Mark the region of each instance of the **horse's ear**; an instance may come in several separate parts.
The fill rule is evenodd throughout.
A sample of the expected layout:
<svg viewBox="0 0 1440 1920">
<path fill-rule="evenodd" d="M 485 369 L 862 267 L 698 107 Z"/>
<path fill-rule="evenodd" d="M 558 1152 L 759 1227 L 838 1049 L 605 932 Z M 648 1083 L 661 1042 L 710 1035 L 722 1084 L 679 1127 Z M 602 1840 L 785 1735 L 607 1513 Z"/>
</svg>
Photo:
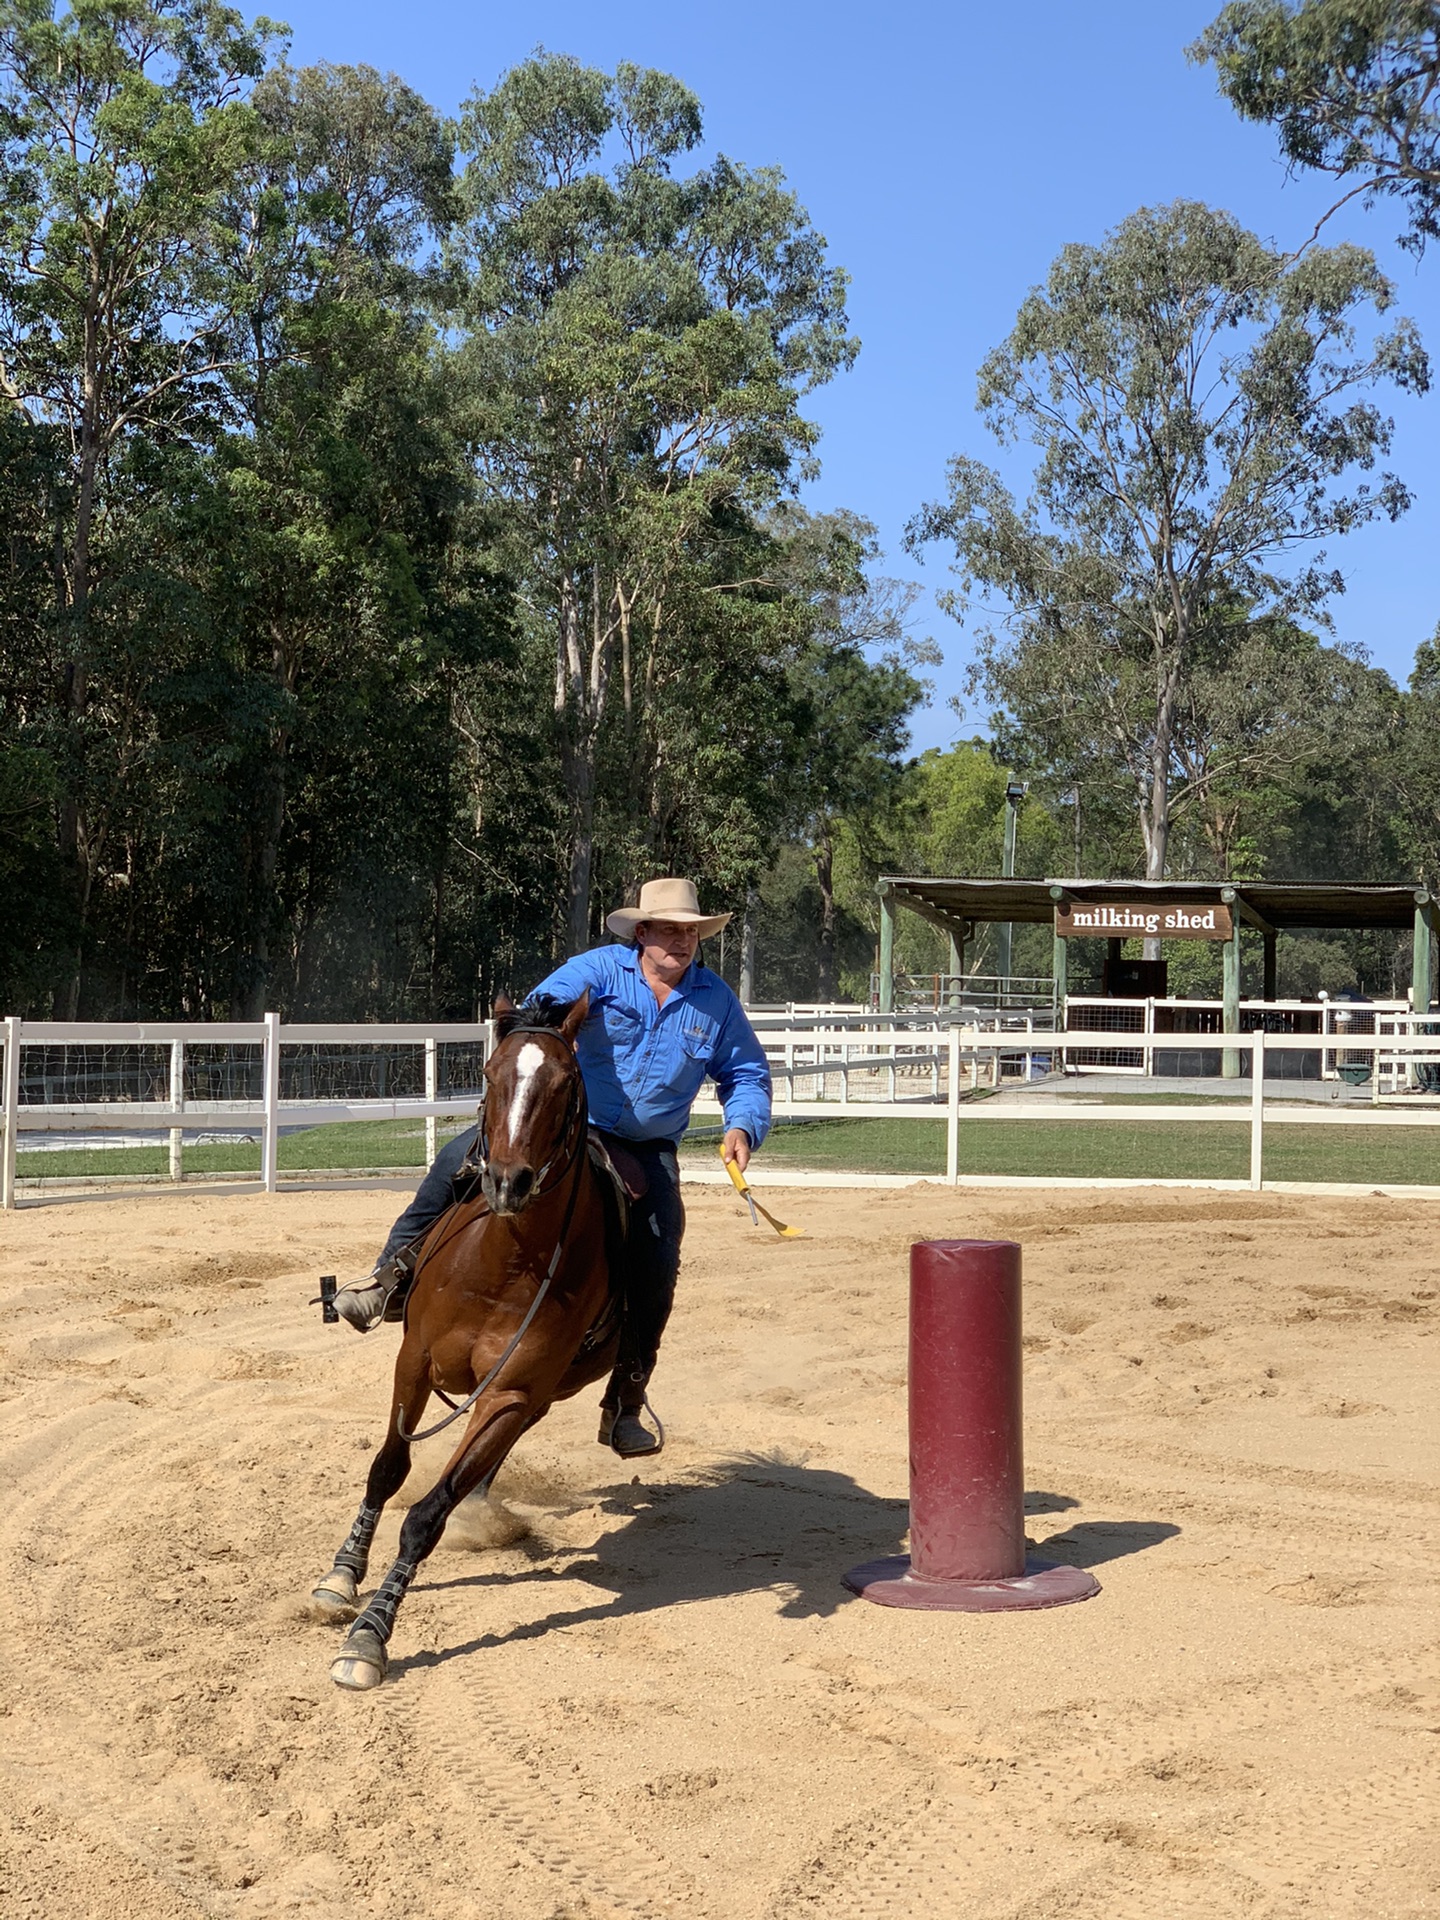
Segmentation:
<svg viewBox="0 0 1440 1920">
<path fill-rule="evenodd" d="M 562 1021 L 560 1030 L 568 1042 L 573 1042 L 589 1011 L 590 1001 L 589 991 L 587 987 L 568 1010 Z"/>
<path fill-rule="evenodd" d="M 502 990 L 497 993 L 493 1005 L 493 1017 L 499 1019 L 516 1012 L 515 1004 L 508 994 Z"/>
</svg>

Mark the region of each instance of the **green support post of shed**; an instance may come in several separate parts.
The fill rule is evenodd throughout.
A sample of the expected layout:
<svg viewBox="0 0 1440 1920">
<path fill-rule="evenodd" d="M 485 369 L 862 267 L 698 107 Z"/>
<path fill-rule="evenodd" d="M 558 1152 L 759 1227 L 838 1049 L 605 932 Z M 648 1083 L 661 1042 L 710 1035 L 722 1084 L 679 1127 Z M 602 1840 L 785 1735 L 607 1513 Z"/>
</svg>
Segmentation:
<svg viewBox="0 0 1440 1920">
<path fill-rule="evenodd" d="M 1240 1029 L 1239 1015 L 1241 991 L 1241 939 L 1242 923 L 1236 895 L 1233 889 L 1227 888 L 1222 891 L 1222 898 L 1231 911 L 1233 931 L 1223 947 L 1222 1025 L 1225 1033 L 1238 1033 Z M 1239 1051 L 1226 1048 L 1222 1060 L 1222 1076 L 1228 1079 L 1239 1078 L 1241 1071 Z"/>
<path fill-rule="evenodd" d="M 878 886 L 880 909 L 878 980 L 878 1011 L 887 1015 L 893 1014 L 894 998 L 894 951 L 896 910 L 891 888 L 888 882 L 882 879 Z"/>
<path fill-rule="evenodd" d="M 964 970 L 964 952 L 966 931 L 957 932 L 953 927 L 948 932 L 950 986 L 947 998 L 949 1008 L 954 1012 L 960 1008 L 962 996 L 961 981 Z"/>
<path fill-rule="evenodd" d="M 1412 959 L 1411 1007 L 1414 1014 L 1427 1014 L 1433 1009 L 1432 976 L 1434 941 L 1436 930 L 1436 903 L 1432 895 L 1422 889 L 1415 892 L 1415 906 Z"/>
</svg>

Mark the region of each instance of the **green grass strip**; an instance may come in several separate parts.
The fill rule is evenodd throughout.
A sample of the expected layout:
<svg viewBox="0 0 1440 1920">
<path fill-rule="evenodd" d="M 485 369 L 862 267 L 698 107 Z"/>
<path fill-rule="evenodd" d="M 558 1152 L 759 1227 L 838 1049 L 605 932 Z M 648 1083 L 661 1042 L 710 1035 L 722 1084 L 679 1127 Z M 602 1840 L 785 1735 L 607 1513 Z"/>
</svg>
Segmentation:
<svg viewBox="0 0 1440 1920">
<path fill-rule="evenodd" d="M 960 1120 L 960 1172 L 972 1175 L 1026 1175 L 1037 1178 L 1246 1179 L 1249 1172 L 1249 1113 L 1236 1112 L 1235 1124 L 1127 1121 Z M 1271 1181 L 1322 1181 L 1383 1185 L 1440 1184 L 1440 1129 L 1294 1125 L 1266 1129 L 1265 1178 Z M 933 1175 L 945 1172 L 945 1122 L 930 1119 L 810 1120 L 776 1126 L 757 1161 L 757 1172 L 782 1176 L 786 1166 L 823 1170 Z M 421 1169 L 425 1163 L 423 1124 L 411 1121 L 333 1123 L 281 1137 L 281 1173 L 342 1172 L 348 1169 Z M 169 1169 L 168 1147 L 19 1153 L 18 1177 L 103 1180 L 123 1174 L 165 1177 Z M 234 1143 L 186 1147 L 183 1164 L 188 1172 L 259 1176 L 259 1144 Z M 717 1141 L 703 1136 L 684 1143 L 686 1165 L 715 1163 Z M 459 1126 L 442 1123 L 441 1139 L 453 1137 Z"/>
</svg>

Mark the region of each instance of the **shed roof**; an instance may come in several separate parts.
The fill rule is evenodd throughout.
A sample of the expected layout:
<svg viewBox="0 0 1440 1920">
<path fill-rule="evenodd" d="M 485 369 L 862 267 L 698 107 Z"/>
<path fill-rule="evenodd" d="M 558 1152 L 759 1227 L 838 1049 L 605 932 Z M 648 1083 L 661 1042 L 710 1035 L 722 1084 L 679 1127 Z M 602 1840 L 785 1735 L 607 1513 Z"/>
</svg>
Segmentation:
<svg viewBox="0 0 1440 1920">
<path fill-rule="evenodd" d="M 1353 884 L 1342 882 L 1210 882 L 1068 879 L 1005 879 L 886 875 L 879 882 L 899 903 L 942 926 L 953 928 L 964 922 L 1050 923 L 1057 902 L 1052 888 L 1075 900 L 1090 902 L 1148 900 L 1159 906 L 1232 902 L 1243 922 L 1267 930 L 1346 930 L 1412 927 L 1416 908 L 1430 903 L 1431 895 L 1414 883 Z"/>
</svg>

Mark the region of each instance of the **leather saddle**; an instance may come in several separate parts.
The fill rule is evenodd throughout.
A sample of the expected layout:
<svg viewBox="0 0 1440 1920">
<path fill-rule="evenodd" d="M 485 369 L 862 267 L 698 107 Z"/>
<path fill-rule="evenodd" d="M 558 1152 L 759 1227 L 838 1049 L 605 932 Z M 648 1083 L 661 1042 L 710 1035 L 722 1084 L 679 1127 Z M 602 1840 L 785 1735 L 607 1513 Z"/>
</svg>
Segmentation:
<svg viewBox="0 0 1440 1920">
<path fill-rule="evenodd" d="M 639 1159 L 615 1139 L 603 1139 L 596 1129 L 590 1128 L 588 1135 L 588 1150 L 591 1161 L 614 1185 L 623 1217 L 628 1213 L 628 1203 L 643 1197 L 648 1190 L 648 1176 Z"/>
</svg>

